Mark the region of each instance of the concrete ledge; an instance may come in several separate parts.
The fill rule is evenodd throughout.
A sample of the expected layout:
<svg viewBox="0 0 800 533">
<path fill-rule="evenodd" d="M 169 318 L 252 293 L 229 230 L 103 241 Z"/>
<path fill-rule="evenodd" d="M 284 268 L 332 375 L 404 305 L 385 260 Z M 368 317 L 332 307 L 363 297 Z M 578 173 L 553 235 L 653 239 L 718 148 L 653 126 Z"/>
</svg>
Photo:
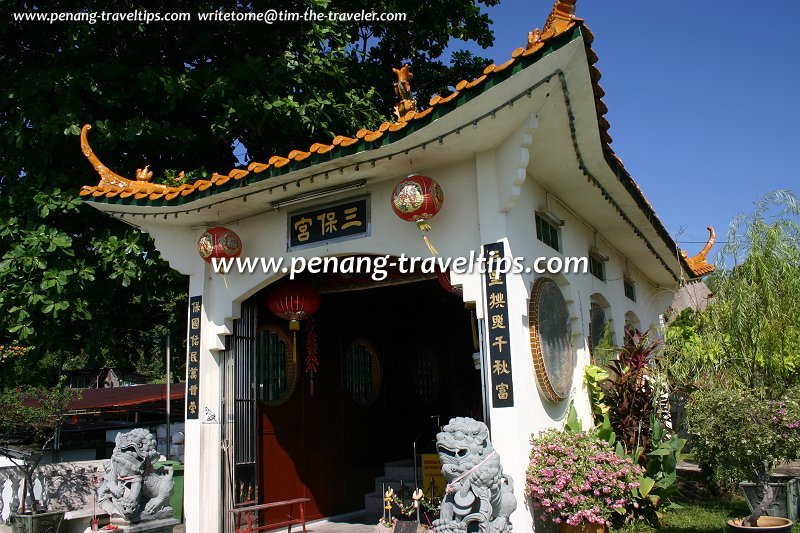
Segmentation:
<svg viewBox="0 0 800 533">
<path fill-rule="evenodd" d="M 64 520 L 73 520 L 85 518 L 91 518 L 92 514 L 93 514 L 92 509 L 85 508 L 83 509 L 69 511 L 65 512 L 64 516 Z M 94 513 L 97 517 L 106 516 L 108 513 L 103 509 L 97 509 Z"/>
<path fill-rule="evenodd" d="M 119 526 L 121 531 L 128 533 L 172 533 L 174 526 L 178 525 L 180 522 L 172 517 L 167 519 L 164 519 L 141 522 L 136 524 L 132 524 L 128 526 Z"/>
</svg>

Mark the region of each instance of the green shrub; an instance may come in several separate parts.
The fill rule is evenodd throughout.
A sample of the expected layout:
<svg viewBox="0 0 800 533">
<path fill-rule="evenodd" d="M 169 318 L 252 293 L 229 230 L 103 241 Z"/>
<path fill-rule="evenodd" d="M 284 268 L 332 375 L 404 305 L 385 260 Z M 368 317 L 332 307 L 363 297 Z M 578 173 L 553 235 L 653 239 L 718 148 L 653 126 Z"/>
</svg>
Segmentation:
<svg viewBox="0 0 800 533">
<path fill-rule="evenodd" d="M 695 458 L 702 464 L 710 468 L 716 481 L 729 486 L 744 480 L 749 480 L 761 483 L 764 488 L 764 499 L 747 520 L 754 521 L 771 505 L 772 491 L 768 488 L 769 478 L 777 462 L 797 458 L 800 451 L 800 403 L 796 389 L 777 399 L 769 400 L 752 390 L 733 390 L 714 389 L 696 391 L 690 398 L 687 407 L 687 417 L 694 447 Z"/>
</svg>

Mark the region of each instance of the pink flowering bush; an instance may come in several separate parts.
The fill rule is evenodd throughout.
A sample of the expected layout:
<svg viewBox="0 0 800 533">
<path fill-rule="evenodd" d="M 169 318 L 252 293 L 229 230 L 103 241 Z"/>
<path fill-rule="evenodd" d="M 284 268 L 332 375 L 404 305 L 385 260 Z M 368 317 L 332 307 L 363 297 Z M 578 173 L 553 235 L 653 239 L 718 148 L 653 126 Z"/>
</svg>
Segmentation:
<svg viewBox="0 0 800 533">
<path fill-rule="evenodd" d="M 552 429 L 544 432 L 531 440 L 532 448 L 529 466 L 527 470 L 525 492 L 532 502 L 534 509 L 542 519 L 558 524 L 564 522 L 570 525 L 578 525 L 582 523 L 610 524 L 613 514 L 626 515 L 629 504 L 636 506 L 632 491 L 640 486 L 637 480 L 642 474 L 641 468 L 626 457 L 619 456 L 610 449 L 607 443 L 592 433 L 573 433 Z"/>
</svg>

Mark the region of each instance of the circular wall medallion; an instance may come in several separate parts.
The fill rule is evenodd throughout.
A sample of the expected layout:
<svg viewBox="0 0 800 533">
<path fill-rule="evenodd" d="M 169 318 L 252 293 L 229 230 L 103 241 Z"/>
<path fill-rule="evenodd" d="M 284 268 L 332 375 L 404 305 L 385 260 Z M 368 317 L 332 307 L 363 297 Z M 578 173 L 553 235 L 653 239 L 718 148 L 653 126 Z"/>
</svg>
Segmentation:
<svg viewBox="0 0 800 533">
<path fill-rule="evenodd" d="M 357 340 L 348 347 L 343 360 L 343 376 L 345 391 L 352 401 L 361 406 L 369 406 L 378 398 L 381 382 L 381 368 L 377 351 L 371 343 L 361 340 Z"/>
<path fill-rule="evenodd" d="M 532 354 L 537 381 L 542 392 L 547 399 L 553 402 L 558 402 L 568 398 L 572 385 L 572 379 L 575 366 L 575 356 L 571 343 L 570 315 L 563 295 L 557 284 L 549 278 L 538 278 L 534 284 L 529 309 L 529 324 Z"/>
<path fill-rule="evenodd" d="M 269 406 L 276 407 L 286 403 L 291 397 L 296 387 L 298 378 L 298 363 L 292 351 L 292 340 L 285 330 L 275 325 L 266 325 L 258 329 L 256 333 L 256 353 L 257 377 L 256 382 L 258 399 Z"/>
</svg>

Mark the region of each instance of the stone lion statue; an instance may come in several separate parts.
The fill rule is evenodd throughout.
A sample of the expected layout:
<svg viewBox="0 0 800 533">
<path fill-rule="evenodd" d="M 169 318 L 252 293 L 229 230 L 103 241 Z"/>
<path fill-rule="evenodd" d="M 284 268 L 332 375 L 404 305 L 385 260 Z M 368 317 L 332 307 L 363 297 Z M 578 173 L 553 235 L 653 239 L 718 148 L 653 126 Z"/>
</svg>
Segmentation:
<svg viewBox="0 0 800 533">
<path fill-rule="evenodd" d="M 513 530 L 509 518 L 517 505 L 513 492 L 513 480 L 503 473 L 499 455 L 492 447 L 487 426 L 483 423 L 470 418 L 457 417 L 451 420 L 437 436 L 437 450 L 441 461 L 443 474 L 448 484 L 441 506 L 440 518 L 433 522 L 434 532 L 439 533 L 465 533 L 469 532 L 506 533 Z"/>
<path fill-rule="evenodd" d="M 106 462 L 104 479 L 98 488 L 98 505 L 110 514 L 112 521 L 121 521 L 129 523 L 172 517 L 173 509 L 167 504 L 173 491 L 172 471 L 153 467 L 153 462 L 159 458 L 155 437 L 145 429 L 138 428 L 126 433 L 119 433 L 115 440 L 115 447 L 110 460 Z"/>
</svg>

